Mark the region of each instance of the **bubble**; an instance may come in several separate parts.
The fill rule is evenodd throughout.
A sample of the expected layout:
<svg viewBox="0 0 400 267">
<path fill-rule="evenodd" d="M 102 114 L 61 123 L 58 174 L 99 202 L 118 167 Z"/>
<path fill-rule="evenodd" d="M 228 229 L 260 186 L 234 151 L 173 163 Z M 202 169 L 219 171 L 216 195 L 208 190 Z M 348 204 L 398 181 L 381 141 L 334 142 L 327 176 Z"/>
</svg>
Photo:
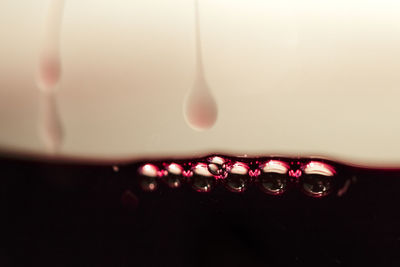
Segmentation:
<svg viewBox="0 0 400 267">
<path fill-rule="evenodd" d="M 199 163 L 194 166 L 193 171 L 193 175 L 191 178 L 192 188 L 196 190 L 198 192 L 210 192 L 215 184 L 215 180 L 213 175 L 209 172 L 207 164 L 203 163 Z"/>
<path fill-rule="evenodd" d="M 208 159 L 208 166 L 207 166 L 210 173 L 217 179 L 223 179 L 227 177 L 228 173 L 228 167 L 227 160 L 224 159 L 224 158 L 217 156 L 216 156 Z"/>
<path fill-rule="evenodd" d="M 302 190 L 308 195 L 314 197 L 320 197 L 325 196 L 331 192 L 333 182 L 333 178 L 336 174 L 336 171 L 334 167 L 326 163 L 322 162 L 314 161 L 310 161 L 303 169 L 304 174 L 302 178 Z"/>
<path fill-rule="evenodd" d="M 174 163 L 172 163 L 168 165 L 167 164 L 166 169 L 167 173 L 166 174 L 163 179 L 164 179 L 165 183 L 171 188 L 177 188 L 181 186 L 183 177 L 183 169 L 181 165 Z"/>
<path fill-rule="evenodd" d="M 140 176 L 140 183 L 139 181 L 141 188 L 145 191 L 150 191 L 148 192 L 154 191 L 158 188 L 158 184 L 157 180 L 159 175 L 159 170 L 155 165 L 151 164 L 145 164 L 138 169 L 138 172 Z"/>
<path fill-rule="evenodd" d="M 331 192 L 332 186 L 332 176 L 327 176 L 316 174 L 306 174 L 308 175 L 303 175 L 302 180 L 302 190 L 308 195 L 314 197 L 320 197 L 325 196 Z"/>
<path fill-rule="evenodd" d="M 278 195 L 282 194 L 286 191 L 288 183 L 288 179 L 287 174 L 289 169 L 289 165 L 283 161 L 275 160 L 270 160 L 260 166 L 261 172 L 258 178 L 258 183 L 262 191 L 268 194 L 274 195 Z"/>
<path fill-rule="evenodd" d="M 286 191 L 287 187 L 287 177 L 285 174 L 273 173 L 274 172 L 268 173 L 264 173 L 262 172 L 258 178 L 259 185 L 262 190 L 263 191 L 268 194 L 274 195 L 278 195 L 282 194 Z"/>
<path fill-rule="evenodd" d="M 235 162 L 237 163 L 233 164 L 226 179 L 224 180 L 225 184 L 225 187 L 232 192 L 244 192 L 247 188 L 248 184 L 250 180 L 250 176 L 248 176 L 248 171 L 249 169 L 247 165 L 243 163 Z"/>
</svg>

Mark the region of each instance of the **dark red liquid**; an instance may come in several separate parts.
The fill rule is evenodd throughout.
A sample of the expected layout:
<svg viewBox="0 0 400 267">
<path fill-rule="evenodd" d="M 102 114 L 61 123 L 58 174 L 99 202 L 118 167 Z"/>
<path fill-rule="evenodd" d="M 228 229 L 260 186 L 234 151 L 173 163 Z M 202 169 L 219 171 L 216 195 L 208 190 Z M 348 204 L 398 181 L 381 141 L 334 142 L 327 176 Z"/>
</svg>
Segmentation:
<svg viewBox="0 0 400 267">
<path fill-rule="evenodd" d="M 325 160 L 308 158 L 309 159 L 276 158 L 268 157 L 246 158 L 211 155 L 201 158 L 153 161 L 138 163 L 139 183 L 144 191 L 154 191 L 158 189 L 160 183 L 166 183 L 172 188 L 178 188 L 188 183 L 197 192 L 210 192 L 223 186 L 231 192 L 243 193 L 250 187 L 255 186 L 265 193 L 272 195 L 282 195 L 289 191 L 298 190 L 309 196 L 319 198 L 333 194 L 339 197 L 343 196 L 357 180 L 357 170 L 337 163 Z M 175 182 L 173 187 L 171 182 Z"/>
<path fill-rule="evenodd" d="M 367 266 L 397 266 L 400 262 L 400 213 L 397 207 L 400 202 L 400 170 L 363 169 L 319 159 L 273 158 L 289 165 L 287 173 L 263 172 L 264 163 L 272 158 L 246 158 L 222 157 L 229 162 L 243 162 L 249 169 L 242 174 L 242 166 L 226 175 L 220 171 L 221 164 L 209 166 L 209 157 L 192 159 L 145 161 L 116 165 L 57 162 L 9 158 L 4 156 L 0 158 L 1 176 L 2 217 L 6 224 L 3 228 L 1 254 L 5 266 L 288 266 L 310 265 L 327 266 L 342 266 L 363 264 Z M 159 172 L 154 179 L 157 188 L 149 191 L 143 190 L 143 176 L 138 171 L 145 163 L 157 166 Z M 324 181 L 325 176 L 305 173 L 305 167 L 310 161 L 321 162 L 334 168 L 335 174 Z M 166 166 L 173 162 L 183 167 L 182 175 L 166 173 Z M 312 188 L 312 183 L 317 188 L 329 188 L 328 193 L 318 197 L 309 194 L 307 188 Z M 208 170 L 202 169 L 199 173 L 207 175 L 189 174 L 198 163 L 206 164 Z M 225 166 L 231 172 L 233 166 Z M 201 194 L 195 191 L 208 191 Z"/>
</svg>

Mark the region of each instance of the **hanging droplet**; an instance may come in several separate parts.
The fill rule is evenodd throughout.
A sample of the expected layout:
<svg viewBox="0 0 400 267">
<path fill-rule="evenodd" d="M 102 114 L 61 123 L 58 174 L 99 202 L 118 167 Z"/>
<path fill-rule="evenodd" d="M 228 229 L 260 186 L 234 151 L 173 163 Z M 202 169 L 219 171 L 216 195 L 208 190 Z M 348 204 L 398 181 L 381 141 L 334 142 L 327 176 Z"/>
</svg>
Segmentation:
<svg viewBox="0 0 400 267">
<path fill-rule="evenodd" d="M 187 123 L 194 129 L 200 131 L 206 130 L 210 128 L 215 124 L 217 117 L 218 110 L 217 109 L 217 105 L 208 88 L 202 85 L 203 83 L 198 82 L 188 93 L 185 100 L 184 111 L 184 116 Z"/>
<path fill-rule="evenodd" d="M 233 192 L 244 192 L 247 188 L 248 185 L 250 181 L 250 176 L 248 175 L 248 171 L 249 169 L 247 165 L 243 163 L 237 162 L 233 164 L 229 171 L 229 173 L 227 177 L 224 181 L 225 185 L 227 189 Z"/>
<path fill-rule="evenodd" d="M 195 0 L 195 24 L 196 32 L 195 36 L 196 42 L 195 44 L 196 48 L 196 53 L 195 78 L 193 87 L 187 92 L 184 102 L 184 117 L 189 126 L 196 130 L 202 131 L 210 128 L 216 123 L 218 112 L 217 104 L 214 98 L 205 78 L 201 42 L 199 20 L 198 1 Z"/>
<path fill-rule="evenodd" d="M 199 163 L 193 167 L 193 175 L 190 180 L 191 180 L 192 188 L 196 190 L 198 192 L 210 192 L 215 183 L 215 181 L 214 176 L 210 173 L 208 169 L 207 164 L 203 163 Z"/>
</svg>

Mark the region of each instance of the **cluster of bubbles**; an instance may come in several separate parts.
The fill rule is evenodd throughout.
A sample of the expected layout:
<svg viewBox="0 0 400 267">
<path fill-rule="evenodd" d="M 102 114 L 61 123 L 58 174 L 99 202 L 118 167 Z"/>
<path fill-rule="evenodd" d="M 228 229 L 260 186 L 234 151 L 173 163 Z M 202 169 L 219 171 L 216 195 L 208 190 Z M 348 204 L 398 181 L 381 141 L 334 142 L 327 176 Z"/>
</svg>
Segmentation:
<svg viewBox="0 0 400 267">
<path fill-rule="evenodd" d="M 254 160 L 245 162 L 218 156 L 210 156 L 202 160 L 177 163 L 176 162 L 148 163 L 141 165 L 138 170 L 140 178 L 140 184 L 143 190 L 148 191 L 156 191 L 161 181 L 171 188 L 180 188 L 184 182 L 188 184 L 198 192 L 209 192 L 218 184 L 222 184 L 230 191 L 239 193 L 244 191 L 248 188 L 250 184 L 255 184 L 264 192 L 271 195 L 280 195 L 286 192 L 288 188 L 295 186 L 299 187 L 306 195 L 314 197 L 320 197 L 328 195 L 332 191 L 333 183 L 333 177 L 337 174 L 334 167 L 322 161 L 308 161 L 304 162 L 296 161 L 287 161 L 274 159 L 260 160 Z"/>
</svg>

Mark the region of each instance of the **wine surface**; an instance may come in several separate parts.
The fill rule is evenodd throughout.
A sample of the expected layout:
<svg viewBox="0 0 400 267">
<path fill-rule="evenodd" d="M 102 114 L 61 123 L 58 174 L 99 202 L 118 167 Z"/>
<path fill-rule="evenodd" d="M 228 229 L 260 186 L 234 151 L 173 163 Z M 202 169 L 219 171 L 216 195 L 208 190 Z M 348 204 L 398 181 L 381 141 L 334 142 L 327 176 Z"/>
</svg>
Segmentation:
<svg viewBox="0 0 400 267">
<path fill-rule="evenodd" d="M 400 170 L 365 169 L 316 158 L 283 158 L 265 157 L 249 158 L 214 155 L 188 159 L 165 159 L 117 164 L 98 164 L 67 161 L 19 158 L 2 155 L 0 159 L 2 204 L 5 204 L 4 261 L 12 266 L 166 266 L 219 266 L 223 265 L 270 266 L 302 266 L 307 265 L 342 266 L 358 264 L 368 264 L 383 266 L 395 266 L 399 264 L 400 213 L 397 208 L 400 198 Z"/>
</svg>

